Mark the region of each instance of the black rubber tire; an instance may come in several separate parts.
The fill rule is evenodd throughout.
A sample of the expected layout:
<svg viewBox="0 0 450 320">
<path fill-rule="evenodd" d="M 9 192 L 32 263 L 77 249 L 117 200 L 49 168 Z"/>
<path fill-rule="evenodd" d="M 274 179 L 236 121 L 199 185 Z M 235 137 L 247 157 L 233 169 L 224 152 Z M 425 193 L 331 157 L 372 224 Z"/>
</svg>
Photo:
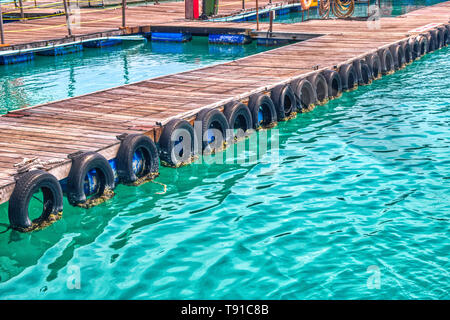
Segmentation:
<svg viewBox="0 0 450 320">
<path fill-rule="evenodd" d="M 226 141 L 227 135 L 227 130 L 229 129 L 229 125 L 227 120 L 223 113 L 216 109 L 204 109 L 197 114 L 196 121 L 202 121 L 202 129 L 201 133 L 202 141 L 202 149 L 204 153 L 210 153 L 221 149 Z M 221 135 L 220 139 L 216 139 L 212 142 L 208 142 L 205 135 L 209 129 L 215 129 L 219 131 Z"/>
<path fill-rule="evenodd" d="M 17 181 L 14 189 L 9 200 L 8 214 L 11 227 L 16 230 L 23 231 L 31 227 L 33 222 L 39 222 L 47 220 L 51 214 L 57 214 L 63 211 L 63 193 L 59 182 L 54 176 L 43 170 L 34 170 L 23 174 Z M 43 201 L 44 204 L 41 216 L 31 221 L 29 215 L 28 206 L 33 195 L 42 188 L 44 198 Z"/>
<path fill-rule="evenodd" d="M 346 65 L 342 65 L 339 69 L 339 74 L 341 78 L 342 88 L 345 92 L 346 91 L 353 89 L 358 83 L 358 78 L 355 70 L 352 64 L 344 64 Z"/>
<path fill-rule="evenodd" d="M 373 78 L 371 69 L 370 68 L 366 62 L 360 64 L 361 66 L 361 72 L 362 80 L 361 85 L 366 85 L 370 84 Z"/>
<path fill-rule="evenodd" d="M 288 117 L 294 112 L 296 112 L 296 104 L 295 95 L 290 85 L 281 85 L 276 87 L 271 90 L 271 94 L 270 96 L 274 104 L 276 112 L 277 117 L 277 121 L 285 121 L 287 117 Z"/>
<path fill-rule="evenodd" d="M 392 55 L 394 63 L 394 66 L 395 70 L 398 70 L 404 66 L 405 62 L 404 63 L 405 60 L 403 51 L 402 47 L 398 44 L 394 44 L 389 47 L 389 49 Z"/>
<path fill-rule="evenodd" d="M 352 62 L 352 64 L 354 69 L 357 75 L 358 80 L 358 84 L 363 84 L 361 72 L 361 61 L 358 59 L 357 59 Z"/>
<path fill-rule="evenodd" d="M 155 174 L 159 172 L 159 157 L 157 148 L 154 142 L 148 136 L 141 134 L 129 134 L 122 141 L 116 157 L 117 161 L 117 170 L 119 181 L 126 184 L 133 183 L 140 178 L 152 173 Z M 134 155 L 137 150 L 141 150 L 144 158 L 144 164 L 141 172 L 137 174 L 134 172 L 133 165 L 133 159 Z"/>
<path fill-rule="evenodd" d="M 188 162 L 195 155 L 194 146 L 194 129 L 188 121 L 181 119 L 171 119 L 164 127 L 158 142 L 162 164 L 175 167 L 179 166 L 180 164 Z M 178 151 L 177 143 L 182 143 L 182 148 Z M 186 150 L 190 150 L 187 153 Z"/>
<path fill-rule="evenodd" d="M 441 27 L 439 27 L 436 29 L 437 33 L 439 48 L 443 48 L 445 45 L 446 40 L 444 39 L 445 35 L 445 31 L 444 33 L 445 28 Z"/>
<path fill-rule="evenodd" d="M 308 79 L 311 83 L 312 84 L 314 89 L 315 89 L 317 100 L 318 103 L 324 103 L 328 98 L 328 85 L 326 80 L 323 75 L 319 72 L 316 72 L 316 73 L 308 77 Z"/>
<path fill-rule="evenodd" d="M 434 30 L 430 30 L 429 32 L 431 35 L 434 41 L 434 50 L 436 50 L 440 49 L 442 44 L 441 42 L 442 40 L 441 35 L 439 29 L 432 29 Z"/>
<path fill-rule="evenodd" d="M 436 50 L 437 49 L 437 45 L 436 41 L 437 41 L 435 33 L 431 30 L 425 34 L 427 38 L 428 42 L 428 45 L 427 52 L 432 52 Z"/>
<path fill-rule="evenodd" d="M 298 112 L 303 112 L 309 109 L 310 106 L 316 104 L 317 100 L 316 93 L 312 84 L 306 79 L 299 79 L 301 80 L 296 80 L 291 83 L 293 89 L 296 96 L 297 108 Z"/>
<path fill-rule="evenodd" d="M 113 171 L 107 159 L 100 154 L 95 152 L 86 152 L 72 159 L 72 165 L 68 176 L 67 185 L 67 197 L 71 205 L 76 205 L 85 203 L 87 200 L 87 196 L 84 191 L 84 181 L 87 174 L 91 169 L 96 169 L 99 181 L 99 189 L 93 197 L 97 197 L 103 195 L 105 190 L 109 189 L 113 190 L 115 186 L 115 180 Z"/>
<path fill-rule="evenodd" d="M 445 27 L 444 33 L 444 37 L 445 45 L 449 45 L 450 43 L 450 24 L 447 24 Z"/>
<path fill-rule="evenodd" d="M 328 97 L 333 98 L 335 98 L 341 95 L 342 91 L 342 84 L 341 79 L 339 73 L 333 70 L 324 70 L 322 73 L 327 83 L 328 91 Z"/>
<path fill-rule="evenodd" d="M 382 73 L 381 63 L 380 58 L 378 55 L 379 54 L 372 53 L 374 54 L 370 54 L 365 57 L 365 61 L 368 65 L 372 71 L 372 74 L 373 78 L 377 78 L 381 77 Z"/>
<path fill-rule="evenodd" d="M 244 104 L 238 101 L 234 101 L 227 104 L 224 108 L 224 114 L 228 122 L 230 129 L 234 131 L 236 129 L 243 129 L 236 133 L 233 137 L 226 139 L 232 141 L 245 135 L 247 131 L 253 128 L 253 123 L 252 116 L 248 107 Z"/>
<path fill-rule="evenodd" d="M 252 115 L 253 125 L 254 129 L 269 127 L 276 123 L 277 119 L 276 110 L 274 105 L 270 97 L 261 93 L 250 96 L 248 104 L 249 109 Z M 259 115 L 260 106 L 262 108 L 263 118 L 261 124 L 258 119 L 258 113 Z"/>
<path fill-rule="evenodd" d="M 382 70 L 382 74 L 385 75 L 395 70 L 393 57 L 389 49 L 385 48 L 386 49 L 381 49 L 377 52 L 380 58 Z"/>
<path fill-rule="evenodd" d="M 419 57 L 421 57 L 428 53 L 428 46 L 429 48 L 428 42 L 428 38 L 424 35 L 420 35 L 418 40 L 419 46 Z"/>
<path fill-rule="evenodd" d="M 408 41 L 409 44 L 411 49 L 411 61 L 413 61 L 417 59 L 421 56 L 420 51 L 419 37 L 411 37 Z"/>
<path fill-rule="evenodd" d="M 400 45 L 403 51 L 404 63 L 407 64 L 411 63 L 413 61 L 412 54 L 412 47 L 410 42 L 408 41 L 403 41 Z"/>
</svg>

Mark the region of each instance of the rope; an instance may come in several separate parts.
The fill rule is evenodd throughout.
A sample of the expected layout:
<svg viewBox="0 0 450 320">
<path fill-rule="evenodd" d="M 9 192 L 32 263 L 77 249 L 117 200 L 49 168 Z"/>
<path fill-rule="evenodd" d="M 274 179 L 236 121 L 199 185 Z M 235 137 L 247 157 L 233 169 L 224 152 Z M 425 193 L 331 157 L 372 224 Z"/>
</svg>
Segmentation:
<svg viewBox="0 0 450 320">
<path fill-rule="evenodd" d="M 43 16 L 29 17 L 21 19 L 21 18 L 5 18 L 2 20 L 7 21 L 17 21 L 19 19 L 22 21 L 28 20 L 32 20 L 46 18 L 60 16 L 65 15 L 65 13 L 63 12 L 61 13 L 60 13 L 49 15 Z"/>
<path fill-rule="evenodd" d="M 14 168 L 16 168 L 18 173 L 24 173 L 32 170 L 39 169 L 45 169 L 46 166 L 61 163 L 65 161 L 65 159 L 58 159 L 43 161 L 40 159 L 36 157 L 30 159 L 29 158 L 25 158 L 19 163 L 14 164 Z"/>
<path fill-rule="evenodd" d="M 319 5 L 319 14 L 322 19 L 326 19 L 329 17 L 331 6 L 330 0 L 320 0 Z"/>
<path fill-rule="evenodd" d="M 43 18 L 61 16 L 66 14 L 63 11 L 62 13 L 58 13 L 50 15 L 45 16 L 29 17 L 21 19 L 19 18 L 15 19 L 9 18 L 5 18 L 4 20 L 12 21 L 16 21 L 19 19 L 22 21 L 29 20 L 41 19 Z M 58 25 L 46 27 L 37 28 L 33 29 L 21 30 L 17 30 L 5 31 L 5 33 L 16 33 L 25 31 L 29 31 L 45 29 L 50 29 L 56 27 L 66 26 L 66 24 L 61 24 L 63 25 Z M 80 12 L 83 14 L 100 12 L 98 11 L 114 10 L 122 7 L 120 6 L 115 6 L 117 7 L 106 8 L 95 10 L 84 11 Z M 103 21 L 117 19 L 122 17 L 112 17 L 114 18 L 110 18 L 94 20 L 82 22 L 78 23 L 81 24 L 93 22 L 99 22 Z"/>
<path fill-rule="evenodd" d="M 333 8 L 333 13 L 336 17 L 341 18 L 347 18 L 351 16 L 354 12 L 355 6 L 354 0 L 334 0 L 332 10 Z"/>
<path fill-rule="evenodd" d="M 68 24 L 59 24 L 61 25 L 50 26 L 35 28 L 23 30 L 11 30 L 5 31 L 5 35 L 7 33 L 16 33 L 33 31 L 38 30 L 50 29 L 62 27 L 64 27 Z M 113 17 L 102 19 L 86 21 L 82 21 L 77 24 L 85 24 L 89 23 L 100 22 L 110 20 L 119 19 L 123 18 L 120 16 L 115 16 L 117 17 Z"/>
<path fill-rule="evenodd" d="M 164 191 L 162 192 L 157 192 L 154 194 L 165 194 L 167 191 L 167 185 L 164 184 L 153 180 L 150 181 L 153 183 L 158 184 L 164 187 Z"/>
</svg>

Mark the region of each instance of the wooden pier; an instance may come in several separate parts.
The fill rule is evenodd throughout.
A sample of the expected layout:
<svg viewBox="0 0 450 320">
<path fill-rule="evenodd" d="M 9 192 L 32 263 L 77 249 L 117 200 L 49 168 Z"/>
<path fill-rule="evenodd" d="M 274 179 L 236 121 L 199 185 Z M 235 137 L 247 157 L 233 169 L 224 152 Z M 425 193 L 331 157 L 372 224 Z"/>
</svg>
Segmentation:
<svg viewBox="0 0 450 320">
<path fill-rule="evenodd" d="M 221 108 L 227 103 L 234 100 L 245 101 L 251 94 L 269 91 L 276 86 L 328 69 L 332 69 L 378 50 L 420 34 L 439 26 L 447 26 L 450 18 L 450 0 L 443 3 L 417 10 L 396 18 L 381 18 L 379 28 L 370 28 L 365 21 L 335 20 L 318 20 L 292 24 L 274 24 L 273 35 L 280 38 L 298 39 L 305 35 L 310 39 L 223 64 L 156 78 L 63 100 L 14 111 L 0 117 L 0 204 L 8 201 L 15 186 L 14 176 L 17 172 L 14 166 L 25 158 L 37 158 L 43 161 L 50 160 L 56 162 L 47 170 L 60 181 L 68 176 L 72 162 L 67 156 L 78 151 L 95 151 L 110 159 L 115 158 L 120 144 L 116 137 L 124 133 L 143 133 L 158 143 L 164 125 L 172 118 L 181 118 L 192 122 L 199 111 L 204 108 Z M 261 31 L 267 34 L 268 24 L 262 24 L 259 33 L 254 23 L 222 23 L 187 21 L 183 19 L 180 3 L 166 3 L 147 11 L 147 7 L 130 8 L 127 13 L 133 18 L 131 28 L 200 28 L 204 29 L 225 28 L 232 31 L 245 29 L 247 33 L 257 38 Z M 65 28 L 44 29 L 55 25 L 52 18 L 32 23 L 30 38 L 22 38 L 19 33 L 13 34 L 20 26 L 6 24 L 6 35 L 9 42 L 15 44 L 26 44 L 33 40 L 47 40 L 51 38 L 64 37 Z M 80 35 L 111 30 L 107 26 L 110 21 L 112 27 L 114 13 L 105 11 L 102 22 L 84 24 L 76 34 Z M 163 10 L 156 19 L 154 10 Z"/>
</svg>

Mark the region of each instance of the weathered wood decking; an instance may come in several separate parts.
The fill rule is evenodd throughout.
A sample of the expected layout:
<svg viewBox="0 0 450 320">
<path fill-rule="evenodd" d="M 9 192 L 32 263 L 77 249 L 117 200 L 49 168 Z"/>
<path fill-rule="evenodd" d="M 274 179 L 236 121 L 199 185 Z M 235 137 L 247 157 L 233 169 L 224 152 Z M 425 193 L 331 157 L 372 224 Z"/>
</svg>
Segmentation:
<svg viewBox="0 0 450 320">
<path fill-rule="evenodd" d="M 37 157 L 42 160 L 60 160 L 64 162 L 48 170 L 59 179 L 65 178 L 70 170 L 71 160 L 67 159 L 68 154 L 78 151 L 98 151 L 109 159 L 114 158 L 119 146 L 116 136 L 123 133 L 145 133 L 157 141 L 161 132 L 160 123 L 165 124 L 172 116 L 192 120 L 199 109 L 206 107 L 220 107 L 232 99 L 244 99 L 254 92 L 266 91 L 278 84 L 309 75 L 318 64 L 319 69 L 338 66 L 359 56 L 373 52 L 381 47 L 403 40 L 422 31 L 417 28 L 433 24 L 447 24 L 450 17 L 450 1 L 419 10 L 397 18 L 383 18 L 379 29 L 368 29 L 365 21 L 345 21 L 341 20 L 311 21 L 298 24 L 274 25 L 274 32 L 325 34 L 319 37 L 223 64 L 153 79 L 25 109 L 0 117 L 0 203 L 8 201 L 15 184 L 13 176 L 16 172 L 14 165 L 26 158 Z M 197 25 L 201 22 L 179 22 L 179 25 Z M 201 25 L 215 27 L 219 24 L 208 22 Z M 254 24 L 244 24 L 254 30 Z M 174 22 L 164 25 L 178 25 Z M 242 24 L 226 24 L 232 26 Z"/>
</svg>

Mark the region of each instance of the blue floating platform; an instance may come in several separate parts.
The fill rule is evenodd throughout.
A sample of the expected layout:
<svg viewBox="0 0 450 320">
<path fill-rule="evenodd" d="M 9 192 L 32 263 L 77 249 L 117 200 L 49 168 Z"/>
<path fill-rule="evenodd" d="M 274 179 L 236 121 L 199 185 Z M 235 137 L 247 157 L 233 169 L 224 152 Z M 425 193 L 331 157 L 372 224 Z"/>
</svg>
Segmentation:
<svg viewBox="0 0 450 320">
<path fill-rule="evenodd" d="M 151 32 L 151 39 L 152 41 L 161 42 L 187 42 L 192 40 L 192 34 L 190 33 L 171 33 L 155 32 Z"/>
<path fill-rule="evenodd" d="M 122 42 L 122 40 L 118 39 L 102 39 L 104 40 L 100 40 L 88 41 L 83 43 L 83 47 L 90 48 L 97 48 L 108 47 L 121 44 Z"/>
<path fill-rule="evenodd" d="M 239 34 L 209 34 L 209 41 L 210 43 L 219 44 L 229 44 L 242 45 L 251 43 L 252 41 L 251 37 L 247 35 Z"/>
<path fill-rule="evenodd" d="M 29 61 L 34 59 L 34 53 L 32 52 L 29 52 L 25 53 L 21 53 L 17 54 L 5 55 L 0 56 L 0 65 L 2 65 L 15 64 Z"/>
<path fill-rule="evenodd" d="M 51 56 L 64 55 L 82 51 L 83 49 L 83 45 L 79 44 L 75 45 L 73 45 L 53 48 L 48 50 L 42 51 L 37 52 L 36 54 L 42 56 Z"/>
</svg>

